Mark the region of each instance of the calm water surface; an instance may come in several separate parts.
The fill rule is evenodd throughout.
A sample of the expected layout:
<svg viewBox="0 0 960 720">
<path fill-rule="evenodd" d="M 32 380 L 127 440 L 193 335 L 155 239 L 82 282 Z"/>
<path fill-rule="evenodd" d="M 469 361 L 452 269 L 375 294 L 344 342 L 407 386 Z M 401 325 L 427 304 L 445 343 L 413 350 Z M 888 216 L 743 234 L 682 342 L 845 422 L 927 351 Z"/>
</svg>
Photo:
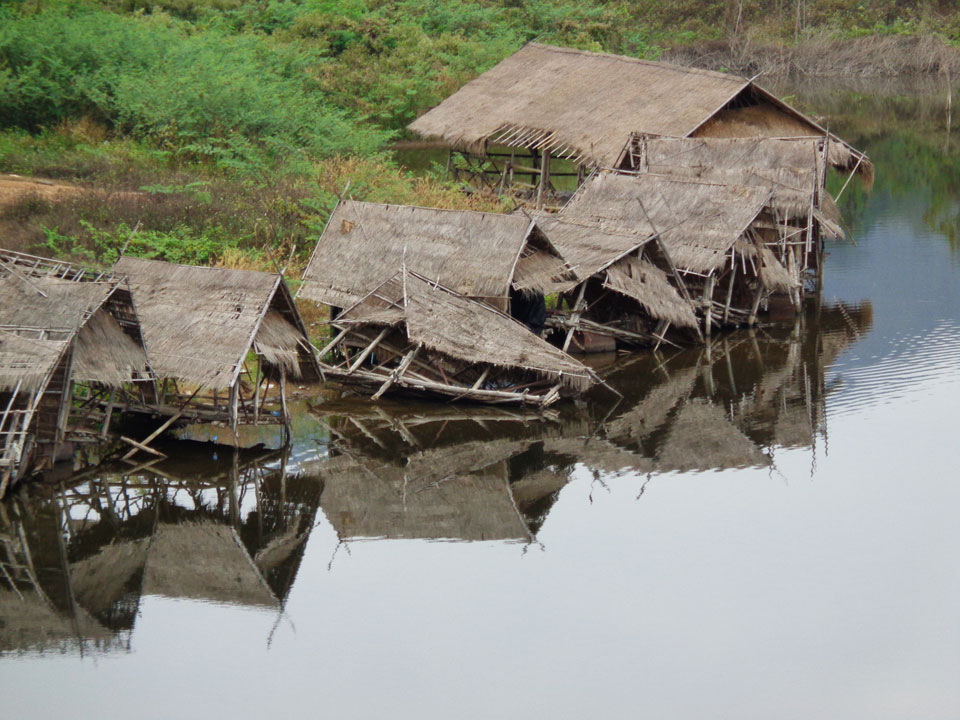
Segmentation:
<svg viewBox="0 0 960 720">
<path fill-rule="evenodd" d="M 948 129 L 945 93 L 933 87 L 871 95 L 858 88 L 796 88 L 795 103 L 831 118 L 831 125 L 877 161 L 877 184 L 870 194 L 853 184 L 841 200 L 857 244 L 832 247 L 823 302 L 796 322 L 725 336 L 706 350 L 592 360 L 627 397 L 615 407 L 602 397 L 540 416 L 493 410 L 309 400 L 301 405 L 292 452 L 232 451 L 197 442 L 170 444 L 171 459 L 145 468 L 108 469 L 22 494 L 0 512 L 0 557 L 10 582 L 0 575 L 0 686 L 3 717 L 255 718 L 329 715 L 348 718 L 633 717 L 694 718 L 960 718 L 960 539 L 957 435 L 960 400 L 960 152 Z"/>
</svg>

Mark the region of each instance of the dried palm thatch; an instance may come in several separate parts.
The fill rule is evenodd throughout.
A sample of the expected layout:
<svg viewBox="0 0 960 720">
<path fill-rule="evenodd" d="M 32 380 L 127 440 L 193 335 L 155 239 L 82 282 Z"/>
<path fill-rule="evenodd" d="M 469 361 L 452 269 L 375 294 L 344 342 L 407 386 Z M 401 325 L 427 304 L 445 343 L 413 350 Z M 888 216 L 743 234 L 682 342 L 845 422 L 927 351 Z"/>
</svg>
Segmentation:
<svg viewBox="0 0 960 720">
<path fill-rule="evenodd" d="M 642 249 L 652 238 L 655 233 L 648 223 L 630 229 L 610 223 L 588 219 L 582 219 L 563 213 L 558 216 L 545 215 L 538 219 L 538 225 L 581 280 L 585 280 L 608 267 L 619 259 Z"/>
<path fill-rule="evenodd" d="M 19 274 L 29 277 L 41 277 L 65 280 L 90 282 L 109 281 L 113 278 L 106 272 L 79 265 L 58 259 L 41 257 L 0 248 L 0 277 L 8 273 Z"/>
<path fill-rule="evenodd" d="M 352 305 L 403 266 L 433 278 L 461 294 L 505 308 L 517 268 L 519 288 L 533 292 L 549 293 L 566 272 L 563 261 L 535 231 L 534 223 L 522 214 L 510 215 L 379 204 L 347 200 L 338 204 L 318 242 L 304 275 L 298 296 L 342 308 Z"/>
<path fill-rule="evenodd" d="M 153 368 L 159 377 L 179 379 L 213 389 L 231 388 L 237 380 L 248 352 L 254 347 L 259 348 L 267 361 L 297 375 L 307 371 L 316 375 L 307 335 L 280 274 L 210 267 L 195 267 L 123 256 L 114 267 L 115 274 L 128 278 L 141 320 Z"/>
<path fill-rule="evenodd" d="M 782 136 L 812 135 L 824 137 L 825 129 L 746 79 L 730 75 L 619 56 L 530 43 L 495 66 L 409 125 L 409 129 L 425 137 L 439 138 L 454 148 L 481 155 L 488 145 L 497 144 L 543 150 L 590 165 L 613 167 L 631 131 L 677 136 L 738 131 L 747 136 L 769 135 Z M 763 122 L 742 115 L 724 116 L 721 130 L 714 127 L 721 124 L 708 122 L 726 108 L 730 110 L 759 108 L 764 112 Z"/>
<path fill-rule="evenodd" d="M 665 272 L 654 265 L 649 260 L 632 257 L 627 257 L 606 270 L 604 286 L 621 294 L 635 299 L 652 317 L 669 322 L 678 327 L 697 327 L 697 319 L 690 303 L 684 300 L 670 282 Z"/>
<path fill-rule="evenodd" d="M 644 233 L 658 233 L 678 269 L 707 274 L 723 266 L 730 250 L 764 208 L 771 196 L 770 189 L 737 185 L 727 185 L 677 180 L 655 175 L 631 175 L 599 173 L 585 183 L 561 213 L 562 217 L 603 223 Z"/>
<path fill-rule="evenodd" d="M 8 330 L 0 329 L 0 392 L 10 392 L 19 386 L 21 390 L 34 392 L 42 388 L 70 344 L 65 340 L 42 340 L 31 337 L 24 337 Z"/>
<path fill-rule="evenodd" d="M 494 402 L 514 402 L 544 406 L 558 399 L 561 386 L 580 393 L 598 381 L 594 373 L 580 363 L 529 332 L 523 325 L 488 305 L 464 297 L 416 273 L 404 270 L 393 276 L 339 316 L 334 324 L 342 332 L 323 352 L 353 346 L 363 350 L 355 361 L 346 352 L 340 365 L 324 365 L 323 370 L 331 378 L 361 386 L 378 396 L 393 386 L 467 399 Z M 377 349 L 377 359 L 387 358 L 369 371 L 359 367 Z M 537 389 L 556 385 L 543 395 Z M 424 359 L 415 358 L 423 350 Z"/>
</svg>

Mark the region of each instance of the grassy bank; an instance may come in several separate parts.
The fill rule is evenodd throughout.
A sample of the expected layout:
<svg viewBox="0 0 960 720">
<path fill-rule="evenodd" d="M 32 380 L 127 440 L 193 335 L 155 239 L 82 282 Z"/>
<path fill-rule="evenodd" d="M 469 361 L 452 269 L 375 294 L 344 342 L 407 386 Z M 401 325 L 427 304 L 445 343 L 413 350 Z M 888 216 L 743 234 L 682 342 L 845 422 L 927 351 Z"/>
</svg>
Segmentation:
<svg viewBox="0 0 960 720">
<path fill-rule="evenodd" d="M 176 261 L 272 267 L 275 261 L 302 263 L 348 180 L 354 198 L 445 207 L 503 210 L 500 200 L 465 195 L 438 173 L 413 178 L 385 152 L 409 121 L 530 40 L 756 74 L 798 72 L 879 74 L 908 71 L 941 72 L 959 69 L 960 11 L 953 2 L 814 0 L 671 1 L 465 0 L 277 0 L 254 4 L 231 0 L 113 0 L 106 2 L 30 1 L 0 6 L 0 171 L 61 180 L 82 190 L 54 200 L 28 196 L 0 199 L 0 232 L 7 247 L 107 264 L 130 237 L 132 253 Z"/>
</svg>

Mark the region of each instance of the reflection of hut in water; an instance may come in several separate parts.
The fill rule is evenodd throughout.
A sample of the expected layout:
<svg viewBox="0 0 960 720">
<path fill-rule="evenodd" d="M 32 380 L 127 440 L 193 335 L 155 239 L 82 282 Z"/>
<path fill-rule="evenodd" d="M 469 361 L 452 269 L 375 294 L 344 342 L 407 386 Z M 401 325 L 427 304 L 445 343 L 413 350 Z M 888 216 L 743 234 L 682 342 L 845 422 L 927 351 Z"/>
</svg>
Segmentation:
<svg viewBox="0 0 960 720">
<path fill-rule="evenodd" d="M 615 166 L 631 133 L 641 132 L 682 137 L 826 137 L 827 130 L 746 78 L 626 57 L 530 43 L 475 79 L 408 126 L 420 136 L 441 139 L 459 155 L 455 168 L 480 186 L 502 191 L 512 186 L 526 192 L 541 207 L 556 193 L 551 178 L 571 175 L 581 181 L 587 169 Z M 572 161 L 572 169 L 555 165 L 559 159 Z"/>
<path fill-rule="evenodd" d="M 10 482 L 19 480 L 29 471 L 35 472 L 51 467 L 63 450 L 71 450 L 76 443 L 98 442 L 107 436 L 114 407 L 132 396 L 144 403 L 154 399 L 155 385 L 149 367 L 137 316 L 127 284 L 112 277 L 93 281 L 82 271 L 63 271 L 73 279 L 63 279 L 40 272 L 38 276 L 27 275 L 20 265 L 0 260 L 0 498 Z"/>
<path fill-rule="evenodd" d="M 523 321 L 535 323 L 536 319 L 529 316 L 535 305 L 543 306 L 543 297 L 572 280 L 563 261 L 534 223 L 526 216 L 378 204 L 346 200 L 338 204 L 316 245 L 297 296 L 331 306 L 335 312 L 354 305 L 401 267 L 434 279 L 461 295 L 492 306 Z"/>
<path fill-rule="evenodd" d="M 277 607 L 286 599 L 297 573 L 306 539 L 314 524 L 322 486 L 314 479 L 286 475 L 284 453 L 239 452 L 237 458 L 211 459 L 209 450 L 197 455 L 200 444 L 183 443 L 175 457 L 112 474 L 109 469 L 81 474 L 71 486 L 44 499 L 44 486 L 36 485 L 37 497 L 12 501 L 7 524 L 0 527 L 0 645 L 10 649 L 129 649 L 143 594 L 262 607 Z"/>
<path fill-rule="evenodd" d="M 160 403 L 127 407 L 132 410 L 194 420 L 227 422 L 234 430 L 238 424 L 287 423 L 285 385 L 287 377 L 313 382 L 320 378 L 308 336 L 282 275 L 211 267 L 195 267 L 123 256 L 114 267 L 114 273 L 128 277 L 141 319 L 153 368 L 162 382 Z M 279 386 L 280 411 L 276 413 L 265 410 L 270 383 Z"/>
<path fill-rule="evenodd" d="M 825 384 L 825 371 L 844 348 L 868 330 L 872 321 L 869 306 L 854 308 L 838 307 L 824 308 L 805 331 L 798 322 L 794 328 L 769 328 L 765 334 L 743 331 L 714 342 L 710 350 L 691 351 L 678 355 L 658 370 L 665 379 L 648 388 L 644 396 L 604 426 L 606 440 L 649 459 L 648 470 L 652 472 L 703 470 L 770 465 L 774 448 L 815 447 L 817 435 L 826 433 L 826 398 L 831 389 Z"/>
<path fill-rule="evenodd" d="M 320 353 L 321 358 L 338 349 L 340 357 L 322 365 L 325 376 L 356 388 L 376 399 L 388 391 L 469 401 L 546 407 L 559 399 L 562 393 L 584 392 L 597 381 L 595 374 L 582 364 L 536 336 L 504 313 L 458 294 L 418 274 L 403 269 L 367 294 L 362 300 L 340 314 L 333 325 L 340 333 Z"/>
</svg>

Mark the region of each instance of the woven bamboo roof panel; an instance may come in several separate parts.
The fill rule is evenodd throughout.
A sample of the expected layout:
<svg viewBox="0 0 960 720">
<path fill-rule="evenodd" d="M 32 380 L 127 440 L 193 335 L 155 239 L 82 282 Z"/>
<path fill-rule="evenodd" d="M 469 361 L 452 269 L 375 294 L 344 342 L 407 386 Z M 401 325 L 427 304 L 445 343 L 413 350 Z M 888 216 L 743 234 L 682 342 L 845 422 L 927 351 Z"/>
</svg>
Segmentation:
<svg viewBox="0 0 960 720">
<path fill-rule="evenodd" d="M 299 295 L 308 299 L 342 308 L 352 305 L 403 266 L 432 278 L 463 295 L 480 299 L 508 298 L 514 266 L 532 229 L 532 222 L 522 214 L 510 215 L 369 203 L 348 200 L 340 203 L 334 211 L 307 267 Z M 530 277 L 527 284 L 531 285 L 537 278 Z M 557 258 L 558 270 L 563 263 Z"/>
<path fill-rule="evenodd" d="M 495 66 L 409 125 L 409 129 L 423 136 L 439 138 L 454 147 L 481 154 L 488 142 L 550 148 L 555 155 L 577 156 L 594 165 L 613 166 L 632 131 L 681 136 L 691 133 L 751 83 L 741 77 L 637 59 L 530 43 Z"/>
</svg>

